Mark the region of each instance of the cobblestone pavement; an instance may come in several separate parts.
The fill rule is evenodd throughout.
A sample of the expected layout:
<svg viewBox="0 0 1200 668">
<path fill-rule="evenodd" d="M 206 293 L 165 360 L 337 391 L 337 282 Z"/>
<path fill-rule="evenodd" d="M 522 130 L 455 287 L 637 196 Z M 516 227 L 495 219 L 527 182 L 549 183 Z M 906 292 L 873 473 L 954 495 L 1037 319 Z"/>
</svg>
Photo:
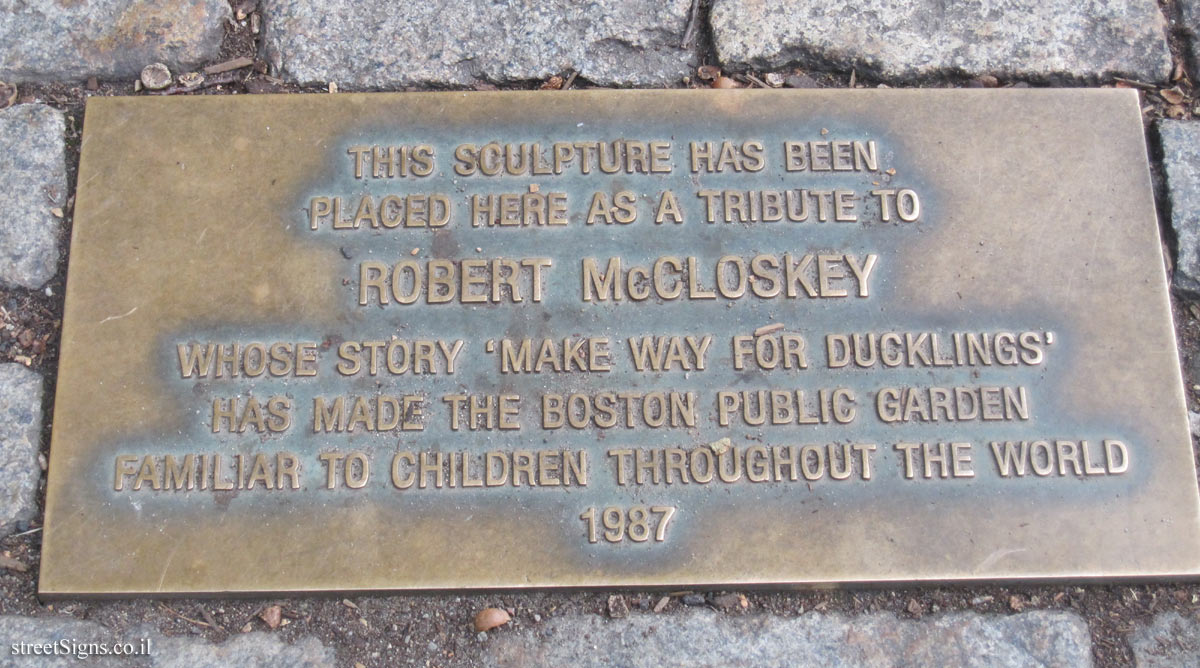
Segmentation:
<svg viewBox="0 0 1200 668">
<path fill-rule="evenodd" d="M 496 2 L 490 0 L 309 3 L 289 0 L 83 0 L 56 3 L 0 0 L 0 300 L 0 665 L 77 665 L 76 656 L 119 642 L 150 654 L 89 659 L 97 665 L 415 665 L 1001 665 L 1200 666 L 1200 587 L 1195 584 L 995 586 L 792 592 L 533 592 L 234 600 L 37 601 L 36 588 L 45 458 L 52 415 L 58 340 L 84 100 L 95 95 L 302 93 L 457 88 L 563 89 L 602 86 L 677 87 L 933 87 L 1118 86 L 1140 90 L 1157 187 L 1190 410 L 1200 411 L 1200 112 L 1194 80 L 1200 73 L 1200 0 L 1016 0 L 1007 3 L 880 0 L 663 0 Z M 474 613 L 487 606 L 507 607 L 513 621 L 485 634 L 472 629 Z M 61 641 L 75 650 L 70 656 L 9 655 L 14 644 Z M 138 73 L 156 61 L 163 70 Z"/>
</svg>

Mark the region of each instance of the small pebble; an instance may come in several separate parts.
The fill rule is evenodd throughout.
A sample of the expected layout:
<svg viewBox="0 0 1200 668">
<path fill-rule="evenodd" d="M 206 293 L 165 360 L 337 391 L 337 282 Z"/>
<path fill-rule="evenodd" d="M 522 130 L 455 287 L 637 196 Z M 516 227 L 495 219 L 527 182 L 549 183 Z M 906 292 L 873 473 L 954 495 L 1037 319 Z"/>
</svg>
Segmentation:
<svg viewBox="0 0 1200 668">
<path fill-rule="evenodd" d="M 730 449 L 731 445 L 731 439 L 727 437 L 724 437 L 709 444 L 709 446 L 716 455 L 720 456 Z"/>
<path fill-rule="evenodd" d="M 165 88 L 171 84 L 172 78 L 170 71 L 165 64 L 159 63 L 154 63 L 146 66 L 142 71 L 140 78 L 141 83 L 149 90 L 160 90 Z"/>
<path fill-rule="evenodd" d="M 607 606 L 608 616 L 613 619 L 619 619 L 627 617 L 630 613 L 630 609 L 624 597 L 620 595 L 613 595 L 608 597 Z"/>
<path fill-rule="evenodd" d="M 714 606 L 720 609 L 732 609 L 739 606 L 742 598 L 740 594 L 734 593 L 728 593 L 713 598 L 712 602 Z"/>
<path fill-rule="evenodd" d="M 819 83 L 811 77 L 805 74 L 794 74 L 784 78 L 784 83 L 787 87 L 796 88 L 820 88 Z"/>
</svg>

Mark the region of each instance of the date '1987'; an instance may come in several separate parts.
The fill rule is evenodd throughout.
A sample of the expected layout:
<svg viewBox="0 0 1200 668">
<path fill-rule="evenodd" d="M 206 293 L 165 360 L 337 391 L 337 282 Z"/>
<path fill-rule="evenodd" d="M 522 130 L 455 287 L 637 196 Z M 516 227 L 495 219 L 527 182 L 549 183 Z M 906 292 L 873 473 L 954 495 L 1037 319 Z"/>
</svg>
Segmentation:
<svg viewBox="0 0 1200 668">
<path fill-rule="evenodd" d="M 634 542 L 646 542 L 652 538 L 656 542 L 664 542 L 669 524 L 676 511 L 675 506 L 645 506 L 637 505 L 627 509 L 613 506 L 607 507 L 598 512 L 596 508 L 589 508 L 578 517 L 586 523 L 589 543 L 597 543 L 600 537 L 610 543 L 620 543 L 627 538 Z"/>
</svg>

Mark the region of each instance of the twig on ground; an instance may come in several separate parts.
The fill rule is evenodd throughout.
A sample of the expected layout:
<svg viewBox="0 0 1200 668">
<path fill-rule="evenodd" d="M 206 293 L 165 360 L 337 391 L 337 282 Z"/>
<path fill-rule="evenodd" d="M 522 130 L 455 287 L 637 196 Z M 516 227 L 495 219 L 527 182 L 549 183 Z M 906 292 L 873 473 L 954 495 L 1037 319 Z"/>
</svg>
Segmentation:
<svg viewBox="0 0 1200 668">
<path fill-rule="evenodd" d="M 699 22 L 699 16 L 700 0 L 693 0 L 690 11 L 687 26 L 680 45 L 681 48 L 690 48 L 695 38 L 697 26 Z"/>
<path fill-rule="evenodd" d="M 160 604 L 165 611 L 178 618 L 191 623 L 209 628 L 213 628 L 213 626 L 203 621 L 190 618 L 181 614 L 165 604 Z"/>
</svg>

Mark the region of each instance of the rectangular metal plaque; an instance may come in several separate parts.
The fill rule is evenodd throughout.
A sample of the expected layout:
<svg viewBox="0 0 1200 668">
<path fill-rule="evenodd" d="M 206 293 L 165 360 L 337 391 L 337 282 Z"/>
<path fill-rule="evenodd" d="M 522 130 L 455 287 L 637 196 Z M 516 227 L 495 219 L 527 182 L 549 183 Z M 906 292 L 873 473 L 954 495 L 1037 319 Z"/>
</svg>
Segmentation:
<svg viewBox="0 0 1200 668">
<path fill-rule="evenodd" d="M 617 91 L 90 99 L 86 115 L 54 420 L 40 589 L 45 596 L 520 587 L 791 584 L 1194 576 L 1200 566 L 1200 505 L 1137 96 L 1122 90 L 909 91 Z"/>
</svg>

